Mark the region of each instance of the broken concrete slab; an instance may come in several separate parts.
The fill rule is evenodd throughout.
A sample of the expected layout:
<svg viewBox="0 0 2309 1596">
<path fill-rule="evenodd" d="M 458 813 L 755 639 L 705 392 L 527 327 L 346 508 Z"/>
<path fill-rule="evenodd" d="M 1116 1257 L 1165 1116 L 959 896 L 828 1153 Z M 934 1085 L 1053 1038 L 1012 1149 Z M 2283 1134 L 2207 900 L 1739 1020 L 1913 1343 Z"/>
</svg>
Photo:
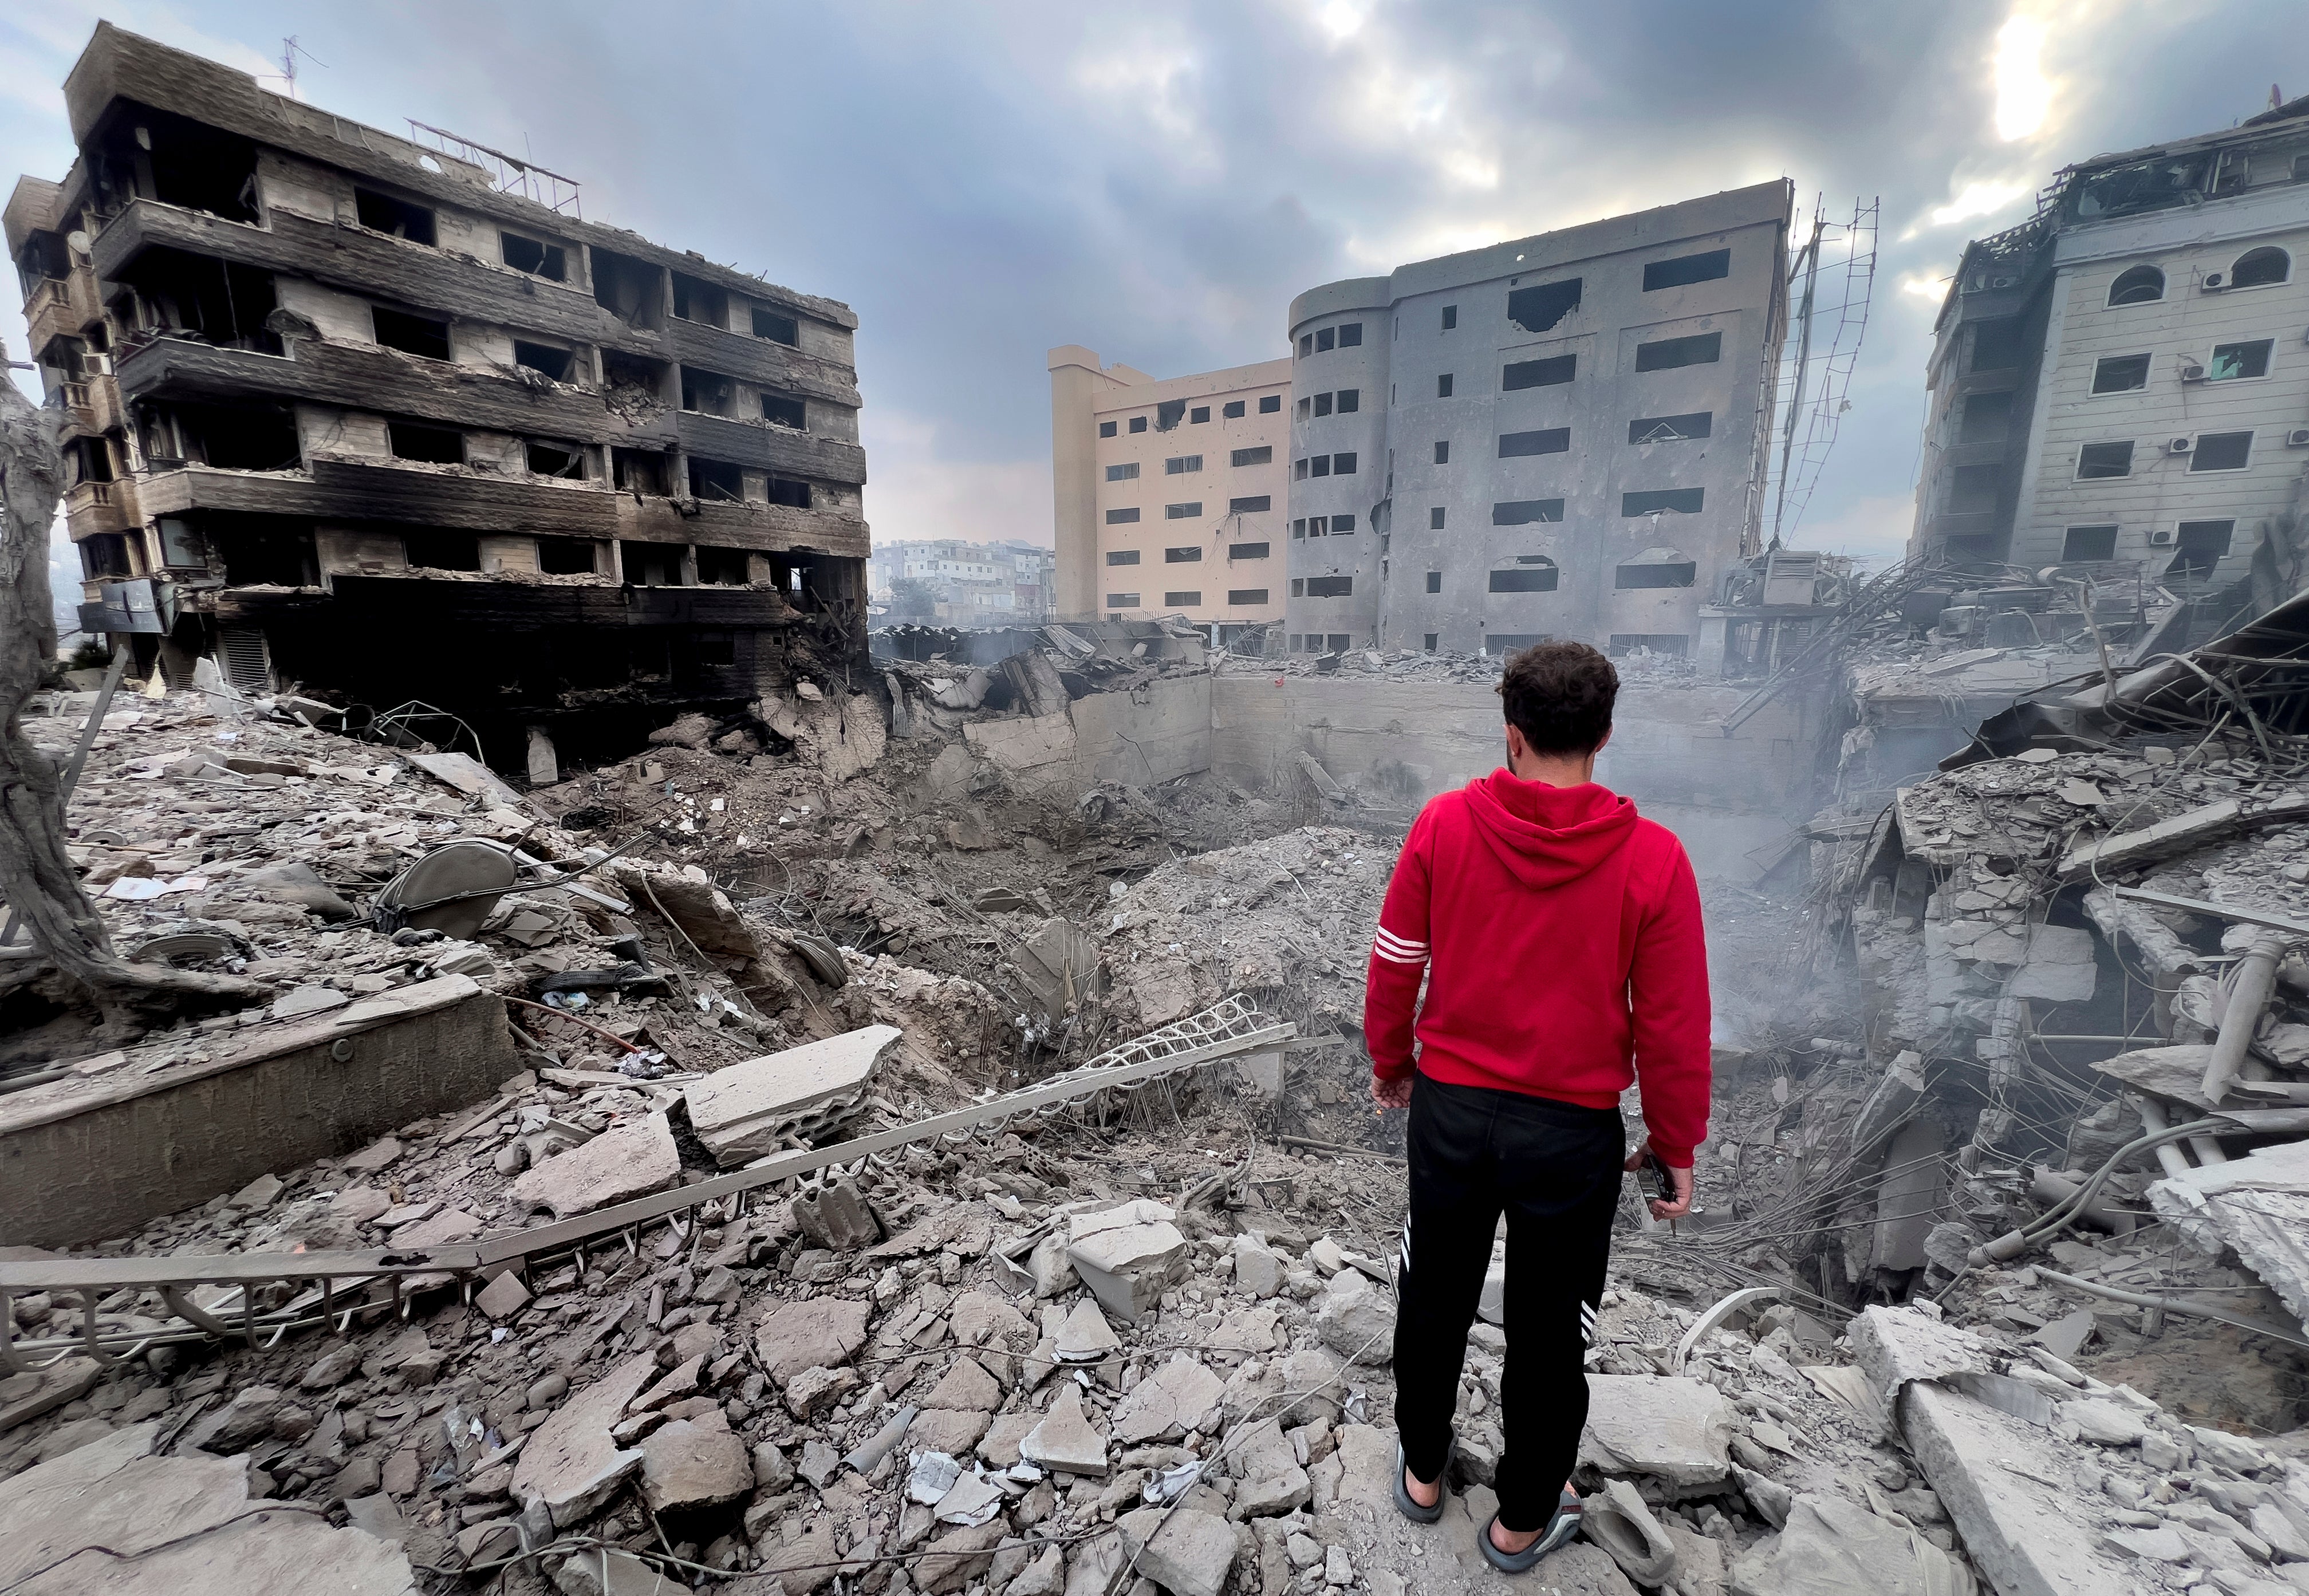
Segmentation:
<svg viewBox="0 0 2309 1596">
<path fill-rule="evenodd" d="M 976 1360 L 966 1357 L 957 1358 L 950 1369 L 920 1402 L 924 1409 L 947 1409 L 990 1412 L 1000 1404 L 1003 1393 L 1000 1383 Z"/>
<path fill-rule="evenodd" d="M 730 1430 L 725 1416 L 717 1409 L 690 1419 L 672 1420 L 655 1428 L 642 1443 L 641 1477 L 644 1497 L 653 1513 L 695 1510 L 736 1500 L 755 1489 L 753 1465 L 744 1439 Z"/>
<path fill-rule="evenodd" d="M 1856 1360 L 1866 1373 L 1880 1402 L 1890 1411 L 1900 1390 L 1911 1382 L 1941 1380 L 1960 1374 L 1989 1371 L 1989 1349 L 1978 1336 L 1933 1318 L 1915 1308 L 1890 1308 L 1872 1305 L 1853 1322 L 1848 1332 Z"/>
<path fill-rule="evenodd" d="M 1068 1257 L 1104 1308 L 1128 1324 L 1136 1324 L 1182 1272 L 1187 1240 L 1172 1222 L 1172 1210 L 1148 1199 L 1137 1199 L 1107 1210 L 1070 1217 Z"/>
<path fill-rule="evenodd" d="M 2195 1249 L 2213 1255 L 2232 1248 L 2299 1320 L 2309 1322 L 2309 1140 L 2258 1149 L 2243 1158 L 2201 1166 L 2153 1183 L 2148 1194 L 2151 1208 L 2173 1225 Z"/>
<path fill-rule="evenodd" d="M 2028 927 L 2026 950 L 2019 970 L 2004 988 L 2006 996 L 2058 1003 L 2089 1001 L 2096 988 L 2097 972 L 2094 934 L 2088 928 L 2037 924 Z"/>
<path fill-rule="evenodd" d="M 817 1134 L 855 1109 L 879 1060 L 903 1035 L 895 1025 L 873 1025 L 731 1065 L 688 1084 L 683 1091 L 693 1128 L 723 1169 L 739 1167 L 777 1149 L 790 1133 Z"/>
<path fill-rule="evenodd" d="M 1085 1412 L 1078 1388 L 1071 1383 L 1063 1385 L 1042 1419 L 1019 1445 L 1022 1459 L 1060 1472 L 1103 1476 L 1108 1470 L 1106 1439 L 1092 1426 Z"/>
<path fill-rule="evenodd" d="M 1873 1596 L 1967 1596 L 1973 1583 L 1963 1566 L 1916 1531 L 1842 1497 L 1798 1495 L 1780 1534 L 1758 1545 L 1732 1566 L 1728 1581 L 1734 1596 L 1842 1596 L 1864 1590 Z"/>
<path fill-rule="evenodd" d="M 846 1363 L 865 1342 L 869 1311 L 866 1302 L 827 1298 L 779 1303 L 758 1323 L 755 1338 L 757 1352 L 771 1377 L 782 1385 L 813 1366 L 832 1368 Z"/>
<path fill-rule="evenodd" d="M 1974 1565 L 2001 1596 L 2093 1596 L 2132 1587 L 2131 1571 L 2099 1548 L 2092 1521 L 2076 1509 L 2096 1488 L 2086 1474 L 2086 1462 L 2045 1430 L 1999 1411 L 1973 1397 L 1920 1377 L 1905 1385 L 1898 1413 L 1911 1452 L 1954 1524 Z"/>
<path fill-rule="evenodd" d="M 1723 1480 L 1729 1470 L 1729 1446 L 1735 1422 L 1733 1406 L 1715 1386 L 1696 1380 L 1647 1376 L 1587 1376 L 1590 1397 L 1588 1419 L 1580 1439 L 1578 1460 L 1609 1474 L 1647 1474 L 1675 1485 L 1708 1484 Z"/>
<path fill-rule="evenodd" d="M 1235 1282 L 1242 1290 L 1261 1299 L 1274 1297 L 1282 1288 L 1287 1271 L 1287 1262 L 1252 1235 L 1238 1235 L 1232 1246 Z"/>
<path fill-rule="evenodd" d="M 1377 1366 L 1390 1361 L 1397 1314 L 1395 1300 L 1358 1270 L 1343 1267 L 1331 1280 L 1316 1317 L 1316 1332 L 1324 1343 L 1355 1363 Z"/>
<path fill-rule="evenodd" d="M 1090 1363 L 1101 1361 L 1120 1350 L 1121 1342 L 1095 1300 L 1086 1298 L 1079 1302 L 1065 1320 L 1056 1339 L 1056 1353 L 1061 1363 Z"/>
<path fill-rule="evenodd" d="M 2203 1097 L 2202 1083 L 2212 1049 L 2210 1044 L 2183 1044 L 2131 1049 L 2095 1062 L 2089 1066 L 2149 1095 L 2201 1109 L 2210 1107 Z"/>
<path fill-rule="evenodd" d="M 1177 1596 L 1222 1596 L 1241 1544 L 1236 1527 L 1216 1514 L 1190 1508 L 1174 1509 L 1142 1508 L 1118 1518 L 1126 1553 L 1142 1574 Z"/>
<path fill-rule="evenodd" d="M 154 1456 L 151 1450 L 160 1425 L 149 1422 L 124 1428 L 17 1474 L 8 1483 L 8 1511 L 0 1516 L 0 1586 L 65 1596 L 112 1592 L 159 1596 L 228 1587 L 239 1596 L 286 1596 L 321 1589 L 363 1596 L 413 1596 L 416 1588 L 408 1559 L 399 1549 L 358 1530 L 334 1530 L 309 1511 L 251 1502 L 248 1467 L 243 1460 Z"/>
<path fill-rule="evenodd" d="M 1190 1352 L 1175 1352 L 1168 1364 L 1153 1375 L 1144 1378 L 1116 1405 L 1111 1420 L 1114 1439 L 1125 1445 L 1181 1437 L 1190 1430 L 1211 1434 L 1216 1427 L 1217 1411 L 1224 1389 L 1222 1381 Z"/>
<path fill-rule="evenodd" d="M 510 1490 L 524 1505 L 541 1503 L 558 1529 L 578 1523 L 610 1497 L 643 1462 L 641 1450 L 618 1448 L 610 1433 L 634 1398 L 657 1376 L 655 1353 L 644 1352 L 627 1359 L 601 1379 L 573 1393 L 529 1437 L 515 1465 Z"/>
<path fill-rule="evenodd" d="M 75 1354 L 60 1359 L 37 1370 L 22 1370 L 0 1379 L 0 1435 L 88 1394 L 102 1376 L 102 1367 L 93 1359 Z"/>
<path fill-rule="evenodd" d="M 559 1220 L 664 1189 L 680 1178 L 679 1155 L 666 1115 L 658 1112 L 618 1125 L 577 1147 L 557 1154 L 523 1174 L 511 1186 L 513 1199 L 530 1210 L 545 1209 Z"/>
</svg>

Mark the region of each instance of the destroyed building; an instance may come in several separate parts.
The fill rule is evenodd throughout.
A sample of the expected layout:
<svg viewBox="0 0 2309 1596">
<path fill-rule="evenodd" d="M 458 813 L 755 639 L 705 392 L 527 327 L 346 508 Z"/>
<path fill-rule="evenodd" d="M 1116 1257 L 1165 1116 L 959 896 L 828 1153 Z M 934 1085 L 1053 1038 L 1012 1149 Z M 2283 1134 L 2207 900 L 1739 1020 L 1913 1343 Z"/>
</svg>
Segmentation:
<svg viewBox="0 0 2309 1596">
<path fill-rule="evenodd" d="M 792 680 L 796 662 L 863 659 L 863 470 L 851 310 L 581 216 L 574 182 L 417 124 L 407 139 L 353 123 L 264 88 L 248 75 L 102 23 L 65 84 L 78 160 L 61 182 L 22 177 L 4 213 L 42 381 L 70 436 L 69 527 L 86 575 L 82 630 L 122 640 L 177 682 L 210 656 L 234 684 L 260 690 L 291 681 L 381 713 L 416 700 L 462 718 L 492 763 L 517 769 L 530 728 L 579 755 L 614 756 L 676 710 L 735 707 Z"/>
<path fill-rule="evenodd" d="M 1245 649 L 1284 615 L 1284 539 L 1289 436 L 1285 408 L 1292 370 L 1285 359 L 1160 380 L 1120 363 L 1104 367 L 1094 351 L 1072 344 L 1050 350 L 1059 612 L 1061 620 L 1131 620 L 1175 616 L 1205 628 L 1214 645 Z"/>
<path fill-rule="evenodd" d="M 1776 364 L 1786 327 L 1786 265 L 1793 188 L 1782 180 L 1403 266 L 1388 277 L 1347 280 L 1308 290 L 1292 303 L 1288 646 L 1293 653 L 1367 646 L 1500 654 L 1549 637 L 1675 654 L 1696 651 L 1701 607 L 1731 562 L 1755 553 Z"/>
<path fill-rule="evenodd" d="M 2236 582 L 2262 549 L 2287 574 L 2299 567 L 2298 492 L 2309 436 L 2309 372 L 2298 337 L 2309 304 L 2299 262 L 2309 244 L 2309 98 L 2290 101 L 2227 129 L 2081 161 L 2057 172 L 2028 222 L 1967 245 L 1939 315 L 1927 374 L 1930 400 L 1911 552 L 1959 562 L 2094 569 L 2140 561 L 2154 578 L 2197 591 Z"/>
</svg>

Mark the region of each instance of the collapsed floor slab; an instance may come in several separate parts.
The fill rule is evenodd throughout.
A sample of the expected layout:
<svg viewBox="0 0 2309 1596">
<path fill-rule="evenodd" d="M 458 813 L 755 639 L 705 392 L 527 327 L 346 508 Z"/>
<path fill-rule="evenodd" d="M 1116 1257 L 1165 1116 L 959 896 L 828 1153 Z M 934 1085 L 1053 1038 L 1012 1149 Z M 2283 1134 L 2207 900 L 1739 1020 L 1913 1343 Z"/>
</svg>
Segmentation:
<svg viewBox="0 0 2309 1596">
<path fill-rule="evenodd" d="M 0 1098 L 0 1170 L 13 1195 L 0 1226 L 0 1244 L 51 1247 L 121 1236 L 155 1217 L 193 1207 L 267 1174 L 345 1152 L 419 1116 L 460 1107 L 481 1098 L 523 1066 L 510 1043 L 503 999 L 464 976 L 451 974 L 326 1011 L 199 1039 L 160 1062 L 131 1074 L 125 1053 L 81 1060 L 67 1077 Z"/>
</svg>

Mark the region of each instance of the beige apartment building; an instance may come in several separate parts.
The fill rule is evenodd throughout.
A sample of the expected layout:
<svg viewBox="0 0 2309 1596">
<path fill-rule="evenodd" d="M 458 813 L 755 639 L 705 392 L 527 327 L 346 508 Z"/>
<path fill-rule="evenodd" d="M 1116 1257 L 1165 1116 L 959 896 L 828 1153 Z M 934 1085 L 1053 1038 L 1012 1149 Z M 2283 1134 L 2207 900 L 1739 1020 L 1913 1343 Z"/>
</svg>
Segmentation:
<svg viewBox="0 0 2309 1596">
<path fill-rule="evenodd" d="M 1129 619 L 1173 615 L 1214 630 L 1214 642 L 1228 646 L 1284 617 L 1290 367 L 1288 358 L 1160 380 L 1123 365 L 1102 366 L 1098 354 L 1078 345 L 1051 349 L 1058 610 L 1060 619 Z"/>
</svg>

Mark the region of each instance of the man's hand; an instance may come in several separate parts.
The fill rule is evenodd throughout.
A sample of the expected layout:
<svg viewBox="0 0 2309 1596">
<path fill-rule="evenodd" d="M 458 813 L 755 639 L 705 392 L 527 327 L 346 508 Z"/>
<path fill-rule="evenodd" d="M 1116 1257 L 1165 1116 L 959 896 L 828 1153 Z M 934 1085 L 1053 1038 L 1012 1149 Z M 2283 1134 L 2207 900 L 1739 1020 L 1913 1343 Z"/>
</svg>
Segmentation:
<svg viewBox="0 0 2309 1596">
<path fill-rule="evenodd" d="M 1652 1218 L 1658 1222 L 1681 1219 L 1690 1212 L 1693 1203 L 1695 1169 L 1691 1168 L 1678 1169 L 1663 1165 L 1667 1170 L 1673 1192 L 1673 1202 L 1651 1199 L 1648 1205 Z M 1622 1168 L 1630 1172 L 1639 1170 L 1652 1152 L 1647 1135 L 1626 1159 Z"/>
<path fill-rule="evenodd" d="M 1410 1074 L 1398 1078 L 1386 1079 L 1374 1075 L 1371 1080 L 1371 1097 L 1378 1110 L 1407 1108 L 1411 1100 L 1414 1077 Z"/>
</svg>

